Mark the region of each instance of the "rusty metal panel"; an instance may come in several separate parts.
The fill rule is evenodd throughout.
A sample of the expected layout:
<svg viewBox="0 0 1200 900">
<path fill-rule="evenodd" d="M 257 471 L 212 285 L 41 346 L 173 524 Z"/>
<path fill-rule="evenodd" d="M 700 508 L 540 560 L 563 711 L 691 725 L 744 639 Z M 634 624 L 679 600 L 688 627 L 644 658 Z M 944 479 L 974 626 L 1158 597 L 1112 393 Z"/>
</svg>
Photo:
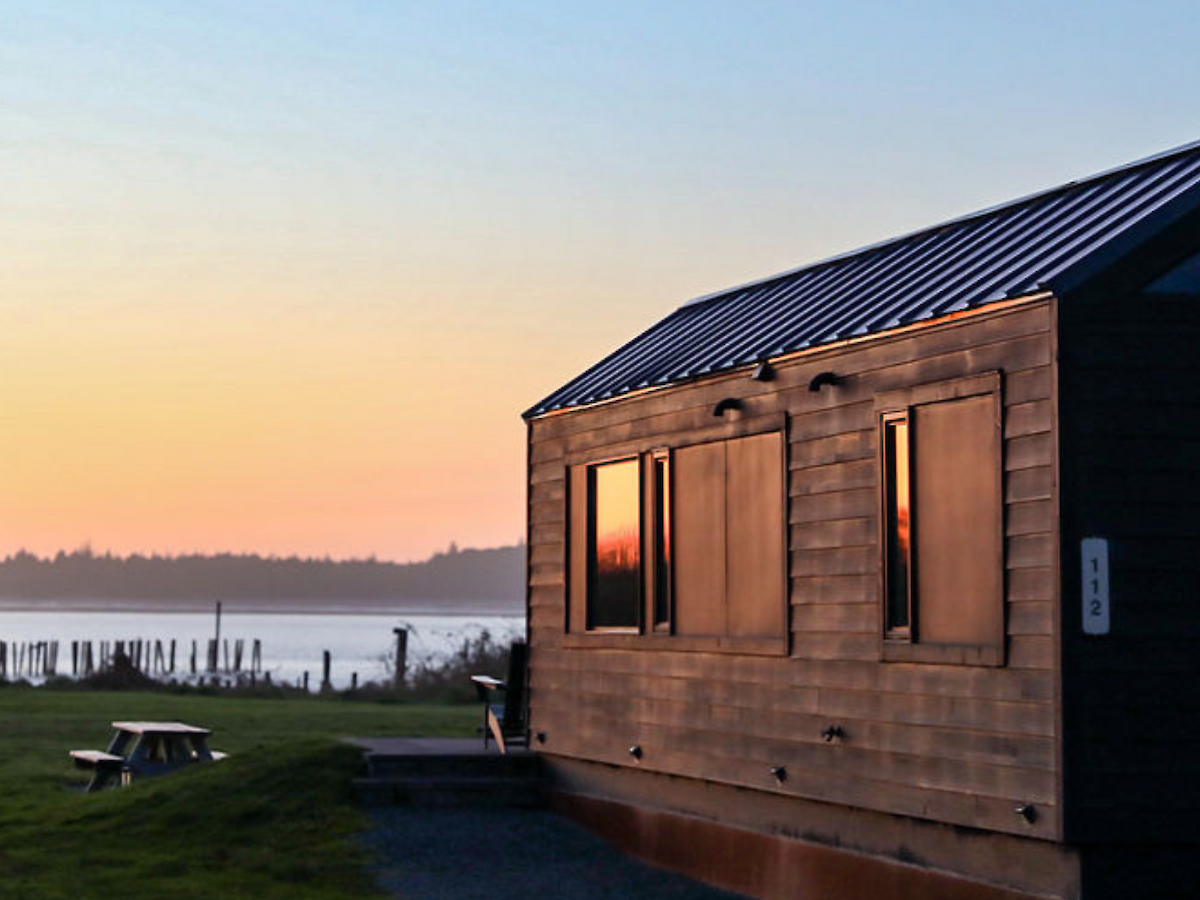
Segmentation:
<svg viewBox="0 0 1200 900">
<path fill-rule="evenodd" d="M 991 394 L 919 406 L 914 409 L 915 563 L 917 638 L 922 644 L 993 645 L 1003 638 L 1002 567 L 1003 562 L 1001 498 L 997 473 L 1001 471 L 997 399 Z"/>
<path fill-rule="evenodd" d="M 673 458 L 674 468 L 675 630 L 678 635 L 722 635 L 725 631 L 725 532 L 726 522 L 725 459 L 726 445 L 723 441 L 681 448 L 675 451 Z"/>
<path fill-rule="evenodd" d="M 728 634 L 735 637 L 758 637 L 777 636 L 783 633 L 785 561 L 784 532 L 783 440 L 781 433 L 775 432 L 729 441 L 727 445 L 727 470 L 726 483 L 727 571 L 726 576 Z"/>
<path fill-rule="evenodd" d="M 870 247 L 698 299 L 682 307 L 527 411 L 527 417 L 616 397 L 643 388 L 668 385 L 836 341 L 859 337 L 1043 290 L 1067 291 L 1128 249 L 1200 205 L 1200 147 L 1199 143 Z"/>
</svg>

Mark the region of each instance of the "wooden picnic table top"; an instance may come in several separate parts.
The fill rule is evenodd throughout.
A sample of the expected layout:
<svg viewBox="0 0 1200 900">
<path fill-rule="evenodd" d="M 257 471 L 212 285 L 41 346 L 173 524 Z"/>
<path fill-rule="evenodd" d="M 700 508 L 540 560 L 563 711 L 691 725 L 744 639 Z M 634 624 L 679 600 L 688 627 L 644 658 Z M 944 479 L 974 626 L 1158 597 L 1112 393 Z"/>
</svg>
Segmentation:
<svg viewBox="0 0 1200 900">
<path fill-rule="evenodd" d="M 138 734 L 198 734 L 207 735 L 211 734 L 211 730 L 197 727 L 178 722 L 133 721 L 129 722 L 112 722 L 112 727 L 118 730 Z"/>
</svg>

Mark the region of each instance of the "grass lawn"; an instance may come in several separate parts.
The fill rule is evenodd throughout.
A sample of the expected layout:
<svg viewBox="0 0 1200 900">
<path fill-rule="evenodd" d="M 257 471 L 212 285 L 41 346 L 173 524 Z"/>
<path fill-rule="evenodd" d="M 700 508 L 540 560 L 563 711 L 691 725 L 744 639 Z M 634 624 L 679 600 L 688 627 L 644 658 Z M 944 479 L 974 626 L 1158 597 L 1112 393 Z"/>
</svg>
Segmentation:
<svg viewBox="0 0 1200 900">
<path fill-rule="evenodd" d="M 380 898 L 362 870 L 364 858 L 351 836 L 365 824 L 350 794 L 350 780 L 358 770 L 362 752 L 336 742 L 345 735 L 469 735 L 476 723 L 477 710 L 468 706 L 398 705 L 311 699 L 253 699 L 159 693 L 54 691 L 5 686 L 0 687 L 0 896 L 7 900 L 79 900 L 202 898 L 206 900 L 340 898 Z M 138 783 L 129 788 L 88 795 L 64 789 L 81 781 L 66 755 L 71 748 L 106 748 L 113 720 L 179 720 L 213 729 L 210 746 L 234 754 L 229 760 Z"/>
</svg>

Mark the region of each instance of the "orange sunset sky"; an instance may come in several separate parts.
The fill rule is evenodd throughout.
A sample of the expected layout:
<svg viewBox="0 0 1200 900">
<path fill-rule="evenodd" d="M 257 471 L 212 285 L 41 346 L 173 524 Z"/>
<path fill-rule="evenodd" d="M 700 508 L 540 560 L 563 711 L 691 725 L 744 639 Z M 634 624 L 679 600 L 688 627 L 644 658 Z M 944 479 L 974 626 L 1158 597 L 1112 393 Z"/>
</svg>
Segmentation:
<svg viewBox="0 0 1200 900">
<path fill-rule="evenodd" d="M 443 547 L 511 544 L 524 533 L 524 409 L 688 298 L 806 262 L 1195 139 L 1200 130 L 1191 92 L 1200 80 L 1192 39 L 1159 16 L 1138 16 L 1140 30 L 1122 27 L 1123 6 L 1089 3 L 1090 46 L 1072 44 L 1078 16 L 1045 14 L 1039 38 L 1024 33 L 1020 17 L 933 3 L 920 28 L 899 8 L 765 3 L 743 16 L 741 4 L 438 4 L 436 10 L 381 3 L 49 3 L 5 5 L 0 28 L 0 556 L 23 547 L 43 555 L 85 544 L 115 553 L 222 551 L 417 559 Z M 1046 48 L 1054 45 L 1054 78 L 1046 78 Z"/>
</svg>

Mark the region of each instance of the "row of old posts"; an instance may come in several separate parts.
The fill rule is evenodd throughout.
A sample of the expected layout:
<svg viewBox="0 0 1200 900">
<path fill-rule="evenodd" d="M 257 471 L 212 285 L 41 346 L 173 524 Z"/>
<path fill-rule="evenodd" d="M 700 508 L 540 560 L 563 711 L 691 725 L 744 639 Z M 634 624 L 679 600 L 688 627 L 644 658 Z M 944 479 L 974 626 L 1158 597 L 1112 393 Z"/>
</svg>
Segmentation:
<svg viewBox="0 0 1200 900">
<path fill-rule="evenodd" d="M 47 676 L 56 673 L 59 648 L 59 641 L 15 642 L 11 643 L 0 641 L 0 679 L 8 679 L 10 670 L 14 678 L 25 676 Z"/>
<path fill-rule="evenodd" d="M 222 674 L 255 678 L 263 672 L 261 639 L 254 639 L 250 642 L 240 638 L 232 641 L 209 639 L 202 658 L 198 641 L 192 639 L 187 662 L 177 650 L 185 650 L 173 639 L 168 641 L 143 639 L 103 641 L 75 640 L 70 642 L 70 675 L 81 678 L 112 670 L 122 658 L 135 669 L 151 677 L 168 677 L 180 674 Z M 58 674 L 60 641 L 0 642 L 0 679 L 53 676 Z"/>
</svg>

